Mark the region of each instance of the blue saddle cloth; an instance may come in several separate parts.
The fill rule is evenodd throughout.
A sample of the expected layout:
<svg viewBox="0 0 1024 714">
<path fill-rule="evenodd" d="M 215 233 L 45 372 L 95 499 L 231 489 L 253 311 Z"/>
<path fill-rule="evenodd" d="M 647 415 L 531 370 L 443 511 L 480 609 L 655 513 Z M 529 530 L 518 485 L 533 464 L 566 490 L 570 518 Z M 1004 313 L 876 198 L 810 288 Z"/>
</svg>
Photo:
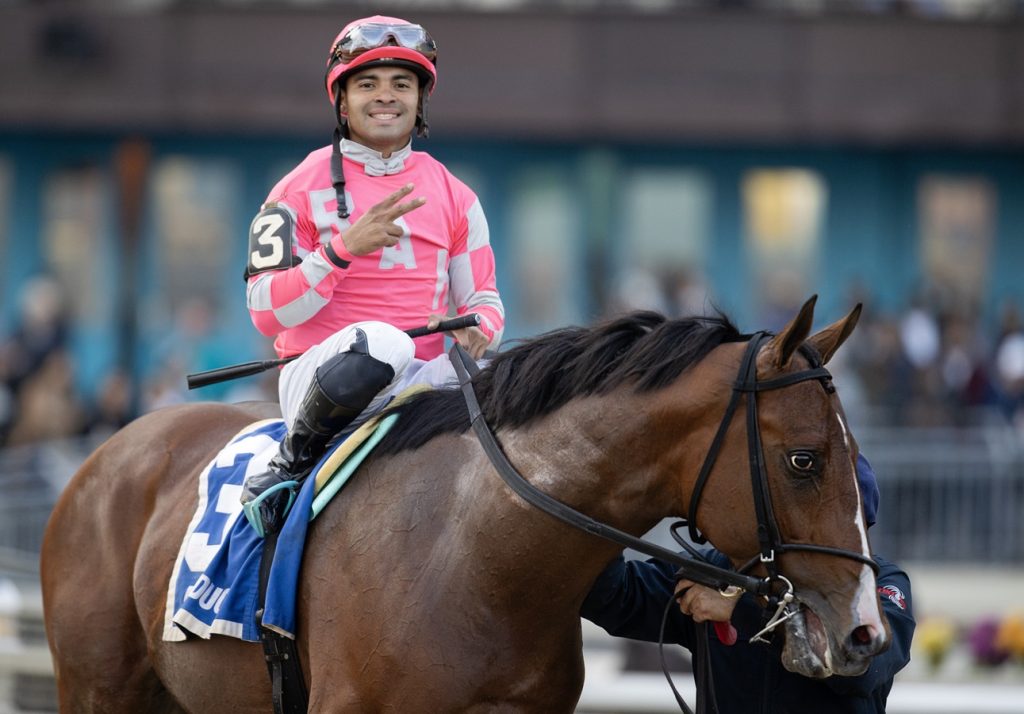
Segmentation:
<svg viewBox="0 0 1024 714">
<path fill-rule="evenodd" d="M 258 608 L 259 569 L 264 541 L 252 529 L 242 514 L 240 499 L 242 484 L 247 474 L 264 472 L 286 430 L 283 420 L 269 420 L 251 425 L 234 437 L 200 475 L 198 507 L 184 538 L 169 584 L 163 639 L 173 641 L 185 640 L 188 632 L 203 638 L 218 634 L 258 642 L 259 636 L 255 613 Z M 295 637 L 295 597 L 303 548 L 310 518 L 316 478 L 305 479 L 279 536 L 268 584 L 263 622 L 267 626 L 289 637 Z"/>
</svg>

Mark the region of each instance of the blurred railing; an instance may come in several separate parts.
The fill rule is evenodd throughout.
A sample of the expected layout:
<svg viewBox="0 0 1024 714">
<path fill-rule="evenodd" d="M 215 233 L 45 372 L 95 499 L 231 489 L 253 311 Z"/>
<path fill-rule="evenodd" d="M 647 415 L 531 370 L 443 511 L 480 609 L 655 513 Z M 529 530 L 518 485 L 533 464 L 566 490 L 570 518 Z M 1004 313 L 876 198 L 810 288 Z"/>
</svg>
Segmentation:
<svg viewBox="0 0 1024 714">
<path fill-rule="evenodd" d="M 71 439 L 64 441 L 49 442 L 0 450 L 0 569 L 18 572 L 30 568 L 35 571 L 44 528 L 54 503 L 68 481 L 95 446 L 94 441 L 83 439 Z"/>
<path fill-rule="evenodd" d="M 89 440 L 69 440 L 0 450 L 0 609 L 0 712 L 56 712 L 56 691 L 46 639 L 38 579 L 38 561 L 45 524 L 61 490 L 95 445 Z"/>
<path fill-rule="evenodd" d="M 997 419 L 984 419 L 987 423 L 965 428 L 932 429 L 861 429 L 856 433 L 861 448 L 874 467 L 882 494 L 878 522 L 871 532 L 874 550 L 898 561 L 977 564 L 1024 564 L 1024 454 L 1024 440 L 1016 430 Z"/>
</svg>

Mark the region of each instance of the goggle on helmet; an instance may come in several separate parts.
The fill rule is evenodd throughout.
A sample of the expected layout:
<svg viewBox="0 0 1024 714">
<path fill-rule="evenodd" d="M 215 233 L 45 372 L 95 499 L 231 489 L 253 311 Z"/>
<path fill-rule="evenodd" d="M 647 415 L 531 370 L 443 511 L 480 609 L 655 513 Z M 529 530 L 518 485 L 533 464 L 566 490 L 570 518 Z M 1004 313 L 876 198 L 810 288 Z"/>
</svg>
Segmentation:
<svg viewBox="0 0 1024 714">
<path fill-rule="evenodd" d="M 430 94 L 436 85 L 437 75 L 436 69 L 437 45 L 422 26 L 397 18 L 378 15 L 354 21 L 348 24 L 335 39 L 328 58 L 325 82 L 328 96 L 332 105 L 337 105 L 336 87 L 347 75 L 361 68 L 383 65 L 405 66 L 415 71 L 420 75 L 426 94 Z"/>
</svg>

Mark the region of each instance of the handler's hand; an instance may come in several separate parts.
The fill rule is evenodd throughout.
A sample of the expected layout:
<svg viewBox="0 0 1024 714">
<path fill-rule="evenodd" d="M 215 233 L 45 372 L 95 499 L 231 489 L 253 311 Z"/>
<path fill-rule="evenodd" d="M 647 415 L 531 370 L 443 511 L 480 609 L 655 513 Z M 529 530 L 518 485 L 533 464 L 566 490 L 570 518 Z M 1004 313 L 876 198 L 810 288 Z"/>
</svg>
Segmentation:
<svg viewBox="0 0 1024 714">
<path fill-rule="evenodd" d="M 474 360 L 479 360 L 483 355 L 490 344 L 490 340 L 482 330 L 478 327 L 469 327 L 452 331 L 451 333 L 458 343 L 463 346 Z M 431 314 L 428 319 L 427 326 L 431 329 L 436 328 L 440 322 L 446 319 L 444 315 Z"/>
<path fill-rule="evenodd" d="M 332 244 L 336 251 L 340 248 L 336 242 L 340 241 L 346 250 L 354 256 L 363 256 L 385 247 L 395 246 L 403 233 L 403 228 L 395 223 L 398 218 L 424 205 L 427 199 L 422 197 L 403 203 L 398 202 L 413 190 L 414 186 L 410 183 L 406 185 L 369 209 L 348 229 L 332 238 Z"/>
<path fill-rule="evenodd" d="M 724 595 L 717 590 L 684 579 L 679 581 L 675 590 L 681 611 L 685 614 L 691 616 L 695 622 L 699 623 L 707 621 L 726 622 L 730 620 L 738 598 Z"/>
</svg>

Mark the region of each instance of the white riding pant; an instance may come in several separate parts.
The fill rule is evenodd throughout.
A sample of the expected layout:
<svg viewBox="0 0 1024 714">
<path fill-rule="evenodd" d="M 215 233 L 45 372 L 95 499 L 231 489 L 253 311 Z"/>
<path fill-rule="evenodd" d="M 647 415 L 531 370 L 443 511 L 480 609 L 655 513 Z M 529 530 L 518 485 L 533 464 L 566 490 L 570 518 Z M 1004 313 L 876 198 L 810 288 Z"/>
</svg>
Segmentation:
<svg viewBox="0 0 1024 714">
<path fill-rule="evenodd" d="M 283 367 L 279 381 L 279 399 L 283 417 L 290 430 L 318 367 L 339 353 L 347 351 L 356 338 L 356 330 L 361 329 L 365 333 L 369 355 L 392 366 L 395 374 L 392 380 L 371 402 L 351 424 L 357 425 L 380 411 L 398 393 L 415 384 L 425 384 L 436 387 L 457 382 L 457 377 L 447 355 L 443 354 L 426 361 L 414 357 L 415 347 L 411 338 L 402 331 L 387 323 L 368 321 L 353 324 L 335 333 Z"/>
</svg>

